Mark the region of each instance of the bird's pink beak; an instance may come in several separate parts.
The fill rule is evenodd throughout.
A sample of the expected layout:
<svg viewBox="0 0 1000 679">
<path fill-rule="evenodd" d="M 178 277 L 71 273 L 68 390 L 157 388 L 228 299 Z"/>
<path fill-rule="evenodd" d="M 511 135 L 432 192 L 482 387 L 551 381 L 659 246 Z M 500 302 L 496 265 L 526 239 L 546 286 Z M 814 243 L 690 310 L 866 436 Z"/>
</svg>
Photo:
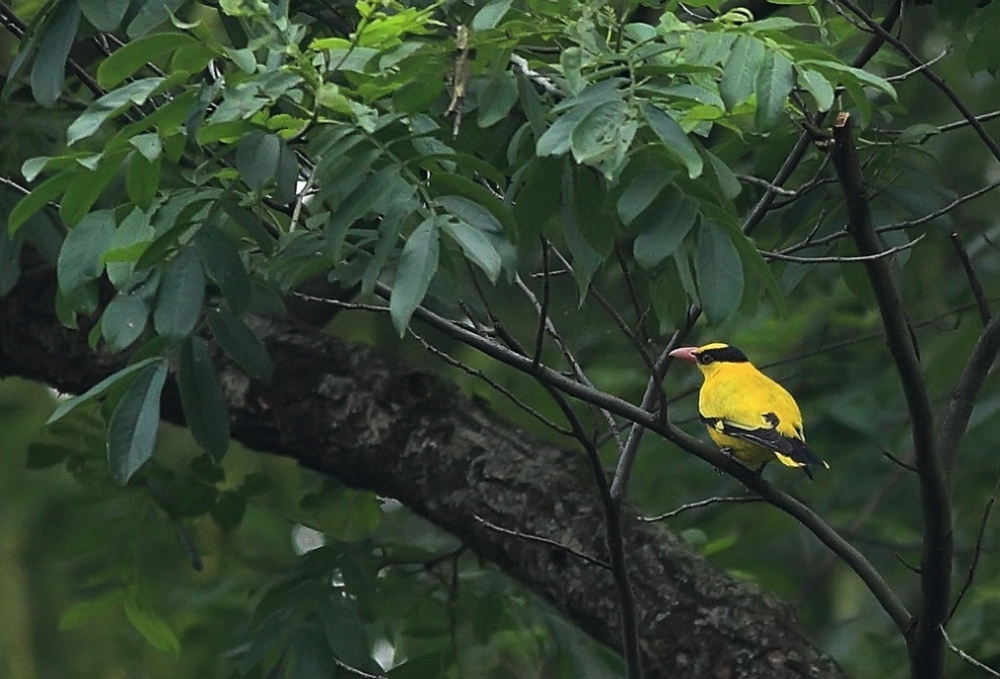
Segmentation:
<svg viewBox="0 0 1000 679">
<path fill-rule="evenodd" d="M 669 353 L 669 356 L 679 359 L 694 363 L 698 362 L 695 354 L 697 347 L 683 347 L 674 350 Z"/>
</svg>

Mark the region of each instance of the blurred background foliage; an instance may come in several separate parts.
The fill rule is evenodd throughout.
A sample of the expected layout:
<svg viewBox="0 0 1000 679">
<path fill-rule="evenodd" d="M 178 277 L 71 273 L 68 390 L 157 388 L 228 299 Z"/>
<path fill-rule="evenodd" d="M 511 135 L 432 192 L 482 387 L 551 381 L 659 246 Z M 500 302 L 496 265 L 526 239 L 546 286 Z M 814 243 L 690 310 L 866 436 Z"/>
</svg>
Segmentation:
<svg viewBox="0 0 1000 679">
<path fill-rule="evenodd" d="M 57 401 L 46 388 L 13 379 L 0 382 L 0 677 L 14 679 L 149 677 L 351 676 L 328 653 L 368 673 L 387 671 L 389 677 L 600 677 L 620 675 L 620 662 L 516 584 L 394 501 L 347 489 L 283 460 L 233 445 L 220 468 L 213 465 L 186 431 L 164 426 L 143 484 L 121 489 L 107 477 L 102 421 L 97 409 L 78 410 L 56 427 L 42 427 Z M 803 498 L 865 553 L 909 603 L 915 601 L 920 544 L 919 506 L 914 475 L 882 453 L 906 460 L 910 444 L 906 409 L 862 270 L 858 264 L 800 264 L 771 263 L 786 301 L 781 313 L 754 288 L 726 321 L 696 326 L 692 340 L 735 343 L 798 397 L 811 444 L 832 466 L 813 483 L 791 470 L 769 469 L 769 477 Z M 669 524 L 722 568 L 786 599 L 809 634 L 857 677 L 906 676 L 906 649 L 885 616 L 854 575 L 790 518 L 764 504 L 718 504 L 670 518 Z M 894 82 L 899 101 L 878 95 L 868 116 L 862 150 L 879 224 L 929 215 L 960 195 L 1000 180 L 1000 167 L 967 127 L 944 127 L 959 120 L 950 103 L 917 74 Z M 994 309 L 1000 297 L 1000 211 L 993 192 L 910 232 L 925 238 L 895 261 L 934 405 L 943 405 L 982 325 L 950 233 L 957 232 Z M 1000 110 L 994 60 L 982 47 L 1000 40 L 995 0 L 980 21 L 968 2 L 907 6 L 901 35 L 926 60 L 948 53 L 934 68 L 976 113 Z M 996 446 L 1000 420 L 1000 385 L 990 377 L 981 395 L 954 474 L 957 587 L 977 556 L 977 540 L 1000 477 Z M 641 396 L 646 376 L 630 345 L 592 301 L 580 308 L 576 281 L 553 279 L 551 318 L 566 332 L 581 363 L 597 386 L 635 401 Z M 646 437 L 633 475 L 630 499 L 652 516 L 707 497 L 742 495 L 739 485 L 665 443 Z M 954 642 L 984 663 L 1000 665 L 1000 577 L 995 516 L 986 521 L 975 578 L 949 628 Z M 354 312 L 338 315 L 329 330 L 440 372 L 493 405 L 498 413 L 541 436 L 553 435 L 483 383 L 427 354 L 412 337 L 401 341 L 389 318 Z M 17 95 L 0 104 L 0 168 L 8 178 L 29 158 L 46 152 L 79 112 L 43 109 Z M 844 220 L 838 188 L 830 183 L 768 216 L 752 234 L 762 251 L 778 250 L 801 239 L 816 223 L 825 234 Z M 765 135 L 719 133 L 712 148 L 742 175 L 773 178 L 800 132 L 787 124 Z M 548 416 L 557 414 L 535 383 L 429 331 L 427 338 L 467 366 L 486 372 Z M 695 412 L 696 375 L 677 368 L 666 379 L 672 418 L 701 435 Z M 536 322 L 522 301 L 500 294 L 491 302 L 516 336 L 532 337 Z M 846 58 L 867 38 L 827 5 L 815 4 Z M 595 273 L 594 283 L 619 309 L 630 306 L 621 273 L 609 266 Z M 471 103 L 462 143 L 486 149 L 497 130 L 477 127 Z M 789 186 L 824 176 L 825 155 L 815 151 L 800 165 Z M 870 70 L 884 78 L 907 70 L 901 59 L 884 48 Z M 58 238 L 39 225 L 23 235 L 42 251 L 58 248 Z M 737 214 L 747 212 L 763 189 L 748 180 L 734 203 Z M 210 11 L 198 6 L 185 15 L 221 32 Z M 948 677 L 981 676 L 951 656 Z M 15 2 L 17 15 L 31 18 L 44 2 Z M 7 67 L 18 47 L 8 32 L 0 38 Z M 678 305 L 656 312 L 663 331 Z M 447 9 L 468 15 L 478 6 L 470 0 Z M 898 232 L 886 235 L 889 246 L 908 242 Z M 0 193 L 6 214 L 17 196 Z M 804 19 L 806 6 L 782 11 Z M 868 2 L 875 16 L 886 8 Z"/>
</svg>

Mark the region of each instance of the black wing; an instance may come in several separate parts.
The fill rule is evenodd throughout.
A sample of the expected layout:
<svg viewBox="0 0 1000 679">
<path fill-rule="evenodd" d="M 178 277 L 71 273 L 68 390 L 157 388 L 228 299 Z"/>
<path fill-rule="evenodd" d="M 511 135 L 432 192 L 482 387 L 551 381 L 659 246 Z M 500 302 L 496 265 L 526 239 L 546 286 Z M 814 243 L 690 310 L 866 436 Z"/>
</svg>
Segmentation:
<svg viewBox="0 0 1000 679">
<path fill-rule="evenodd" d="M 817 464 L 826 467 L 826 463 L 819 458 L 801 439 L 784 436 L 775 429 L 779 421 L 777 417 L 771 413 L 767 413 L 763 417 L 774 426 L 768 427 L 750 428 L 738 425 L 722 418 L 711 418 L 701 417 L 702 421 L 717 431 L 730 436 L 748 441 L 788 458 L 801 465 Z"/>
</svg>

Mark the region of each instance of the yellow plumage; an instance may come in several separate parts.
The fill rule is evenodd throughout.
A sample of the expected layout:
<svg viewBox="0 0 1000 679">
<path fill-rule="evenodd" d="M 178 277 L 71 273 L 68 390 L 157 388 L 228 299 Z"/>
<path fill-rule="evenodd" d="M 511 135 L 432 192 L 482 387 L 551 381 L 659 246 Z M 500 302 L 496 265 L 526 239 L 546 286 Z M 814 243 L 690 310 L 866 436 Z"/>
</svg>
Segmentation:
<svg viewBox="0 0 1000 679">
<path fill-rule="evenodd" d="M 740 350 L 721 343 L 713 343 L 699 347 L 687 347 L 670 352 L 672 356 L 695 363 L 705 378 L 699 394 L 699 413 L 715 443 L 746 464 L 760 467 L 775 459 L 788 466 L 802 468 L 812 479 L 809 464 L 828 466 L 806 445 L 801 413 L 793 397 L 780 385 L 755 368 Z"/>
</svg>

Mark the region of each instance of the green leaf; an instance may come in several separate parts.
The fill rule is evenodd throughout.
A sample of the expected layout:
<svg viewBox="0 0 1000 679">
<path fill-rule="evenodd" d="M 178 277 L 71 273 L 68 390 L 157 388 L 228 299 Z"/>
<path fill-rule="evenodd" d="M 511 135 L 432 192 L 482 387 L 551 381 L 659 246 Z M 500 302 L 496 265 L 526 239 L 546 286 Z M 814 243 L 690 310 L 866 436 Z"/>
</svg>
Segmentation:
<svg viewBox="0 0 1000 679">
<path fill-rule="evenodd" d="M 832 81 L 839 80 L 846 86 L 865 86 L 872 87 L 895 99 L 897 95 L 893 86 L 888 81 L 865 70 L 832 61 L 804 59 L 796 63 L 799 68 L 809 68 L 820 72 Z"/>
<path fill-rule="evenodd" d="M 118 173 L 121 161 L 120 153 L 102 157 L 95 170 L 77 171 L 75 179 L 68 185 L 60 203 L 59 213 L 62 219 L 68 226 L 76 225 L 91 209 L 100 197 L 104 190 L 112 181 Z"/>
<path fill-rule="evenodd" d="M 533 248 L 545 225 L 555 213 L 559 204 L 562 162 L 558 159 L 546 158 L 533 158 L 523 176 L 521 186 L 516 194 L 512 210 L 516 224 L 518 241 L 524 246 Z"/>
<path fill-rule="evenodd" d="M 117 289 L 124 290 L 132 284 L 136 263 L 149 248 L 156 235 L 154 227 L 150 223 L 150 214 L 135 207 L 122 221 L 113 235 L 109 246 L 102 256 L 102 261 L 106 263 L 108 278 Z"/>
<path fill-rule="evenodd" d="M 138 5 L 135 16 L 127 27 L 127 34 L 131 41 L 145 35 L 155 28 L 168 21 L 171 13 L 176 13 L 186 0 L 135 0 Z"/>
<path fill-rule="evenodd" d="M 676 174 L 659 166 L 653 166 L 636 175 L 619 197 L 616 208 L 623 224 L 628 225 L 641 213 L 649 207 Z"/>
<path fill-rule="evenodd" d="M 791 61 L 779 52 L 767 50 L 763 59 L 756 80 L 757 107 L 755 121 L 758 128 L 762 130 L 769 130 L 775 127 L 785 119 L 785 105 L 793 86 L 793 70 Z"/>
<path fill-rule="evenodd" d="M 749 99 L 754 90 L 755 83 L 765 55 L 766 49 L 763 42 L 751 36 L 740 36 L 736 41 L 725 65 L 720 83 L 720 94 L 727 108 L 731 110 Z"/>
<path fill-rule="evenodd" d="M 60 290 L 68 296 L 89 282 L 98 278 L 104 270 L 102 256 L 109 247 L 116 225 L 113 211 L 103 210 L 88 215 L 73 228 L 68 233 L 60 251 L 57 263 L 57 277 Z"/>
<path fill-rule="evenodd" d="M 178 655 L 181 650 L 181 644 L 172 630 L 162 618 L 151 608 L 137 585 L 131 585 L 128 589 L 124 604 L 124 611 L 127 618 L 135 630 L 139 632 L 153 647 L 162 652 L 172 655 Z M 151 0 L 149 4 L 154 4 L 155 0 Z"/>
<path fill-rule="evenodd" d="M 133 151 L 129 156 L 126 172 L 126 188 L 127 194 L 134 204 L 144 210 L 148 210 L 152 204 L 159 186 L 160 172 L 160 161 L 150 161 L 139 152 Z"/>
<path fill-rule="evenodd" d="M 816 102 L 818 110 L 823 111 L 828 111 L 833 107 L 835 92 L 833 87 L 827 79 L 819 72 L 809 69 L 803 69 L 799 71 L 799 76 L 803 85 Z"/>
<path fill-rule="evenodd" d="M 622 101 L 621 93 L 616 89 L 621 81 L 610 79 L 587 87 L 575 97 L 560 104 L 552 110 L 557 112 L 568 111 L 556 120 L 538 139 L 536 145 L 536 155 L 541 156 L 558 156 L 570 151 L 573 130 L 589 113 L 602 104 L 613 101 Z"/>
<path fill-rule="evenodd" d="M 141 153 L 145 158 L 151 162 L 156 161 L 160 156 L 163 149 L 160 137 L 157 133 L 146 133 L 139 134 L 129 139 L 129 144 Z"/>
<path fill-rule="evenodd" d="M 423 300 L 432 279 L 437 271 L 439 258 L 439 236 L 437 223 L 440 219 L 430 218 L 420 224 L 409 237 L 402 251 L 390 300 L 390 316 L 397 331 L 401 338 L 405 333 L 413 313 Z"/>
<path fill-rule="evenodd" d="M 192 243 L 197 251 L 208 275 L 219 287 L 230 306 L 235 312 L 240 313 L 246 310 L 250 303 L 252 294 L 252 282 L 237 248 L 237 244 L 218 228 L 208 225 L 199 230 L 193 238 Z"/>
<path fill-rule="evenodd" d="M 338 258 L 348 230 L 355 222 L 371 212 L 386 214 L 395 206 L 399 206 L 409 200 L 415 190 L 401 178 L 396 168 L 388 166 L 369 176 L 346 197 L 329 220 L 325 228 L 325 233 L 328 243 L 328 249 L 333 257 Z"/>
<path fill-rule="evenodd" d="M 696 147 L 678 123 L 665 112 L 646 102 L 642 102 L 641 109 L 650 127 L 659 138 L 669 152 L 678 158 L 687 170 L 689 177 L 693 179 L 701 175 L 703 167 L 703 160 Z"/>
<path fill-rule="evenodd" d="M 120 604 L 125 599 L 125 592 L 121 589 L 113 589 L 94 599 L 78 602 L 65 611 L 60 618 L 58 625 L 60 631 L 72 629 L 79 627 L 85 623 L 90 622 L 92 618 Z"/>
<path fill-rule="evenodd" d="M 142 105 L 146 100 L 165 80 L 161 77 L 151 77 L 134 81 L 95 100 L 67 129 L 67 145 L 71 145 L 96 133 L 104 122 L 121 112 L 125 108 L 131 104 Z"/>
<path fill-rule="evenodd" d="M 480 229 L 461 221 L 455 222 L 449 220 L 443 224 L 443 230 L 461 247 L 467 258 L 478 266 L 487 276 L 491 283 L 495 283 L 501 271 L 502 264 L 500 256 L 495 247 Z"/>
<path fill-rule="evenodd" d="M 153 454 L 159 422 L 160 395 L 168 372 L 167 362 L 159 360 L 156 365 L 150 365 L 143 369 L 125 392 L 112 413 L 108 428 L 107 449 L 109 466 L 113 479 L 121 485 L 125 485 L 131 477 Z"/>
<path fill-rule="evenodd" d="M 736 310 L 742 297 L 744 285 L 744 276 L 740 257 L 731 239 L 718 224 L 706 220 L 699 230 L 698 246 L 696 256 L 696 276 L 700 302 L 709 322 L 714 325 L 722 323 Z"/>
<path fill-rule="evenodd" d="M 225 307 L 220 307 L 208 313 L 207 318 L 208 324 L 217 343 L 229 357 L 233 360 L 252 378 L 267 379 L 272 372 L 272 363 L 265 347 L 241 319 Z"/>
<path fill-rule="evenodd" d="M 111 352 L 119 352 L 130 346 L 139 338 L 146 327 L 149 313 L 149 301 L 142 296 L 137 294 L 119 294 L 107 305 L 101 319 L 101 332 Z"/>
<path fill-rule="evenodd" d="M 80 12 L 79 5 L 73 0 L 63 0 L 54 11 L 52 18 L 45 27 L 41 36 L 31 73 L 31 91 L 36 101 L 43 106 L 50 107 L 54 105 L 62 93 L 65 76 L 65 65 L 79 26 Z"/>
<path fill-rule="evenodd" d="M 638 227 L 639 233 L 634 242 L 633 250 L 635 259 L 639 265 L 647 269 L 657 266 L 681 244 L 697 219 L 699 206 L 697 200 L 677 192 L 673 192 L 658 200 L 638 217 L 634 224 Z"/>
<path fill-rule="evenodd" d="M 150 357 L 122 369 L 102 380 L 82 394 L 64 401 L 57 407 L 46 421 L 46 425 L 50 425 L 61 419 L 77 407 L 90 402 L 102 395 L 109 389 L 117 384 L 122 380 L 129 377 L 138 371 L 142 370 L 154 363 L 163 362 L 161 357 Z"/>
<path fill-rule="evenodd" d="M 471 29 L 474 31 L 482 31 L 495 28 L 512 6 L 512 0 L 490 0 L 476 13 L 471 22 Z"/>
<path fill-rule="evenodd" d="M 7 227 L 8 233 L 13 234 L 32 216 L 61 194 L 78 174 L 68 170 L 60 173 L 48 179 L 19 200 L 9 214 Z"/>
<path fill-rule="evenodd" d="M 121 22 L 130 5 L 130 0 L 79 0 L 79 5 L 85 18 L 98 30 L 104 32 L 112 32 L 119 28 Z"/>
<path fill-rule="evenodd" d="M 278 135 L 256 131 L 249 135 L 241 142 L 236 154 L 235 163 L 242 179 L 249 188 L 257 191 L 274 186 L 274 198 L 284 205 L 295 199 L 298 173 L 298 165 L 294 153 Z"/>
<path fill-rule="evenodd" d="M 205 290 L 205 277 L 201 262 L 195 250 L 189 247 L 183 247 L 165 271 L 158 292 L 153 318 L 156 331 L 166 342 L 175 342 L 187 337 L 193 330 L 201 313 Z"/>
<path fill-rule="evenodd" d="M 504 229 L 501 223 L 488 209 L 477 203 L 461 196 L 453 195 L 447 195 L 437 198 L 435 202 L 457 218 L 487 233 L 504 233 Z"/>
<path fill-rule="evenodd" d="M 1000 50 L 997 43 L 1000 38 L 1000 11 L 995 4 L 991 4 L 977 12 L 977 19 L 980 19 L 978 28 L 970 43 L 966 58 L 966 62 L 970 73 L 974 74 L 981 70 L 987 70 L 994 71 L 1000 68 Z"/>
<path fill-rule="evenodd" d="M 230 435 L 229 413 L 227 404 L 206 344 L 200 337 L 188 337 L 180 346 L 177 379 L 186 423 L 196 441 L 212 458 L 216 464 L 221 462 L 228 448 Z"/>
<path fill-rule="evenodd" d="M 490 78 L 483 87 L 478 90 L 477 99 L 477 123 L 480 128 L 487 128 L 507 118 L 513 106 L 517 102 L 518 94 L 516 79 L 509 72 L 505 71 L 500 74 Z M 510 0 L 506 3 L 510 5 Z"/>
<path fill-rule="evenodd" d="M 570 147 L 574 157 L 579 163 L 586 163 L 605 154 L 614 149 L 621 133 L 626 126 L 627 120 L 627 106 L 622 99 L 618 98 L 603 102 L 591 110 L 571 131 Z"/>
</svg>

